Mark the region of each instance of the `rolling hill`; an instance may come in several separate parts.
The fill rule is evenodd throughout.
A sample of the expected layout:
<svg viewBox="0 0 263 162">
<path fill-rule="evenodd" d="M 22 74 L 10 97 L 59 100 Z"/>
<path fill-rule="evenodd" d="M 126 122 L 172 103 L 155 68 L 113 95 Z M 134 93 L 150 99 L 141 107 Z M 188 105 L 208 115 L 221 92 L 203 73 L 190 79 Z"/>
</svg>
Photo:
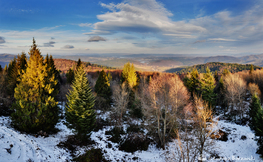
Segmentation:
<svg viewBox="0 0 263 162">
<path fill-rule="evenodd" d="M 251 64 L 243 64 L 231 63 L 213 62 L 208 62 L 210 63 L 195 65 L 188 67 L 180 67 L 167 70 L 166 72 L 182 74 L 183 73 L 191 72 L 193 69 L 197 69 L 199 73 L 204 73 L 206 72 L 206 68 L 209 67 L 210 71 L 214 73 L 215 71 L 219 71 L 217 72 L 222 73 L 224 69 L 228 69 L 231 73 L 246 70 L 250 70 Z M 254 69 L 260 69 L 262 68 L 258 66 L 254 66 Z"/>
</svg>

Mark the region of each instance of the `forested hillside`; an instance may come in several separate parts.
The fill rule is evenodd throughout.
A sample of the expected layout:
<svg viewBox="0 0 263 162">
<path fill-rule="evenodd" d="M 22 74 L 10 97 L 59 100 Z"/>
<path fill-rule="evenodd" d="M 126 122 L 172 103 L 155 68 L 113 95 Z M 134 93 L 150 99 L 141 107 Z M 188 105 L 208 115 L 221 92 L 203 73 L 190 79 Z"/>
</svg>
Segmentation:
<svg viewBox="0 0 263 162">
<path fill-rule="evenodd" d="M 54 59 L 54 63 L 57 69 L 61 71 L 62 72 L 66 73 L 70 69 L 72 68 L 73 69 L 76 67 L 77 63 L 77 61 L 75 61 L 67 59 Z M 112 67 L 105 66 L 94 64 L 87 62 L 83 62 L 83 66 L 84 65 L 86 70 L 93 71 L 95 71 L 105 69 L 116 69 L 114 68 L 110 68 Z"/>
<path fill-rule="evenodd" d="M 250 70 L 252 64 L 243 64 L 231 63 L 213 62 L 208 62 L 210 63 L 195 65 L 188 67 L 182 67 L 174 68 L 166 71 L 168 72 L 180 74 L 185 74 L 192 71 L 194 69 L 198 69 L 196 70 L 200 73 L 205 73 L 206 71 L 207 66 L 211 71 L 213 74 L 216 70 L 218 73 L 222 73 L 224 69 L 226 69 L 230 71 L 232 73 L 234 73 L 245 70 Z M 253 66 L 254 70 L 259 69 L 261 69 L 261 67 L 257 66 Z"/>
</svg>

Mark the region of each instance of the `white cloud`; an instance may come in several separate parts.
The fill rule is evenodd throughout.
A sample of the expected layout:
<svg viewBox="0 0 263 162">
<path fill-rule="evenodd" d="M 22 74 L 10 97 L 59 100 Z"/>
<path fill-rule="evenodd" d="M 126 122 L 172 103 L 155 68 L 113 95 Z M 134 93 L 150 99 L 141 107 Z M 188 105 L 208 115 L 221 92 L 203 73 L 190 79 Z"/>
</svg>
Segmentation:
<svg viewBox="0 0 263 162">
<path fill-rule="evenodd" d="M 223 38 L 211 38 L 207 40 L 216 41 L 235 41 L 237 40 Z"/>
<path fill-rule="evenodd" d="M 87 41 L 89 42 L 93 42 L 106 41 L 106 39 L 102 37 L 98 36 L 94 36 L 92 37 Z"/>
<path fill-rule="evenodd" d="M 84 34 L 108 34 L 118 32 L 125 32 L 148 33 L 159 33 L 172 36 L 176 36 L 177 33 L 179 38 L 183 36 L 179 34 L 185 34 L 187 31 L 189 36 L 193 33 L 197 33 L 206 31 L 206 29 L 199 26 L 188 23 L 185 21 L 180 21 L 176 22 L 172 21 L 169 17 L 174 15 L 169 11 L 160 3 L 153 0 L 128 0 L 122 3 L 116 4 L 111 3 L 107 4 L 101 3 L 101 6 L 107 8 L 111 11 L 97 16 L 98 19 L 102 20 L 102 22 L 98 22 L 94 24 L 94 31 Z M 188 37 L 189 39 L 193 37 L 184 35 L 184 38 Z"/>
<path fill-rule="evenodd" d="M 67 49 L 73 49 L 75 47 L 72 45 L 66 45 L 62 48 Z"/>
<path fill-rule="evenodd" d="M 80 23 L 82 24 L 78 24 L 78 26 L 83 27 L 91 27 L 92 25 L 92 23 Z"/>
<path fill-rule="evenodd" d="M 0 36 L 0 44 L 1 44 L 6 42 L 4 38 Z"/>
<path fill-rule="evenodd" d="M 51 41 L 47 42 L 49 43 L 44 43 L 43 47 L 54 47 L 54 44 L 57 42 Z"/>
</svg>

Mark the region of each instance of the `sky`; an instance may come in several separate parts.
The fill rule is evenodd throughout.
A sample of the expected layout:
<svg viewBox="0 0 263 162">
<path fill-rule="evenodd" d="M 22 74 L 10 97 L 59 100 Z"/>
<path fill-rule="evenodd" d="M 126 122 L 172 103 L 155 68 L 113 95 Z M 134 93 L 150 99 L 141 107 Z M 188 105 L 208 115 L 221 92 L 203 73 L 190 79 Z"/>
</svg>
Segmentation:
<svg viewBox="0 0 263 162">
<path fill-rule="evenodd" d="M 250 54 L 258 54 L 263 53 L 263 1 L 260 0 L 155 0 L 59 0 L 0 0 L 0 53 L 4 53 L 17 54 L 23 51 L 28 52 L 34 37 L 38 46 L 43 54 L 62 55 L 89 54 L 110 54 L 115 53 L 126 54 L 194 54 L 217 55 Z"/>
</svg>

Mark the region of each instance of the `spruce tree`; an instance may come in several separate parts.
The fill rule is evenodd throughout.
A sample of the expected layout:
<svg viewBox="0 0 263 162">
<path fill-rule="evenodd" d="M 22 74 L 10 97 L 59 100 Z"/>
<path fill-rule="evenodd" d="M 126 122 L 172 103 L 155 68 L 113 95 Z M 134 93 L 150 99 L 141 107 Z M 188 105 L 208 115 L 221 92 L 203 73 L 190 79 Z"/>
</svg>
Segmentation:
<svg viewBox="0 0 263 162">
<path fill-rule="evenodd" d="M 190 78 L 187 77 L 184 81 L 185 82 L 185 86 L 188 88 L 190 93 L 191 93 L 191 97 L 193 97 L 194 93 L 199 94 L 198 89 L 200 83 L 199 78 L 199 74 L 197 70 L 198 69 L 193 69 L 193 70 L 190 74 Z"/>
<path fill-rule="evenodd" d="M 81 59 L 79 58 L 77 63 L 76 70 L 78 70 L 78 69 L 82 64 Z"/>
<path fill-rule="evenodd" d="M 204 100 L 208 102 L 209 104 L 209 106 L 211 106 L 215 104 L 216 94 L 214 92 L 215 84 L 215 80 L 211 73 L 209 68 L 207 66 L 206 71 L 206 73 L 204 73 L 202 79 L 201 77 L 199 88 L 197 88 L 201 95 L 203 99 Z"/>
<path fill-rule="evenodd" d="M 74 79 L 74 71 L 72 69 L 68 69 L 70 70 L 66 73 L 67 83 L 72 84 L 72 83 Z"/>
<path fill-rule="evenodd" d="M 108 71 L 107 76 L 110 83 L 112 81 L 112 77 L 111 72 L 109 72 Z"/>
<path fill-rule="evenodd" d="M 95 99 L 93 95 L 85 72 L 84 71 L 83 66 L 80 66 L 76 72 L 75 75 L 72 86 L 71 87 L 72 89 L 67 96 L 68 101 L 66 105 L 66 115 L 67 127 L 74 130 L 78 138 L 82 140 L 86 140 L 89 136 L 92 130 L 94 129 L 96 116 L 95 117 L 95 112 L 93 108 L 95 101 Z"/>
<path fill-rule="evenodd" d="M 19 84 L 19 80 L 22 74 L 26 69 L 27 60 L 26 55 L 23 51 L 20 57 L 19 53 L 16 59 L 15 57 L 14 60 L 9 63 L 10 67 L 8 71 L 8 85 L 7 87 L 8 93 L 12 99 L 14 96 L 14 90 L 17 84 Z"/>
<path fill-rule="evenodd" d="M 218 76 L 218 72 L 216 70 L 214 76 L 216 82 L 220 81 L 219 80 Z"/>
<path fill-rule="evenodd" d="M 33 38 L 33 45 L 32 45 L 29 53 L 30 57 L 25 73 L 21 77 L 20 82 L 15 89 L 14 98 L 15 96 L 16 102 L 11 106 L 14 112 L 11 116 L 13 125 L 20 130 L 27 132 L 36 132 L 42 130 L 48 132 L 54 130 L 54 127 L 58 121 L 58 108 L 57 103 L 54 98 L 57 92 L 54 92 L 54 86 L 56 86 L 57 82 L 55 78 L 55 73 L 50 76 L 48 74 L 48 70 L 47 65 L 44 64 L 44 60 Z"/>
<path fill-rule="evenodd" d="M 218 103 L 222 106 L 220 107 L 226 108 L 227 104 L 225 100 L 225 90 L 224 83 L 222 75 L 221 77 L 218 84 L 218 94 L 217 92 L 218 96 L 218 101 L 219 99 Z"/>
<path fill-rule="evenodd" d="M 96 92 L 98 96 L 105 98 L 108 105 L 111 103 L 111 96 L 112 94 L 110 86 L 109 80 L 107 76 L 107 75 L 103 69 L 100 73 L 98 78 L 96 82 L 95 88 L 95 92 Z"/>
<path fill-rule="evenodd" d="M 256 94 L 254 94 L 252 98 L 252 101 L 250 105 L 249 114 L 250 118 L 249 125 L 251 129 L 252 130 L 254 131 L 256 136 L 257 136 L 257 144 L 258 146 L 257 153 L 260 154 L 261 158 L 263 158 L 263 110 L 261 106 L 260 101 Z"/>
<path fill-rule="evenodd" d="M 255 93 L 252 97 L 252 100 L 249 106 L 249 117 L 250 115 L 249 125 L 251 129 L 251 130 L 256 131 L 257 125 L 258 127 L 258 114 L 260 114 L 262 108 L 261 107 L 260 100 L 256 94 Z"/>
<path fill-rule="evenodd" d="M 52 55 L 49 56 L 48 53 L 45 58 L 44 64 L 47 66 L 48 77 L 52 77 L 52 75 L 54 75 L 56 80 L 59 81 L 61 79 L 59 73 L 60 72 L 56 69 Z M 59 91 L 59 89 L 60 85 L 58 81 L 58 84 L 52 86 L 55 86 L 51 88 L 55 88 L 54 89 L 53 93 L 57 94 Z"/>
</svg>

